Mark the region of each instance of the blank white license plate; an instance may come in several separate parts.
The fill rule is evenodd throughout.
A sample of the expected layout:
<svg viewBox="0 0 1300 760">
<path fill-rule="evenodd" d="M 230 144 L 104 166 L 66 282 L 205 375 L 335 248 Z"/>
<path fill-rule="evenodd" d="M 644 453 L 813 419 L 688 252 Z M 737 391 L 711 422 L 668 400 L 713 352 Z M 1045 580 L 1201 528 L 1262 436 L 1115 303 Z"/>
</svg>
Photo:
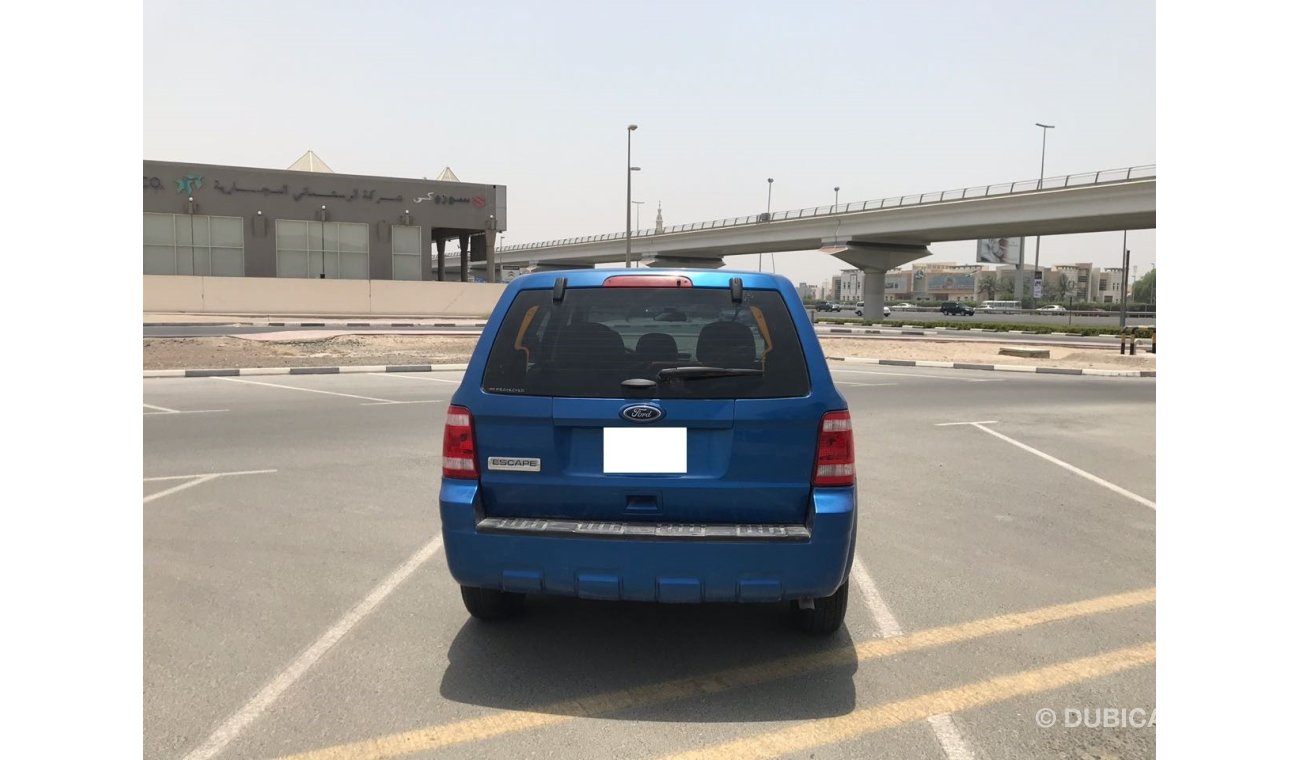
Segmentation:
<svg viewBox="0 0 1300 760">
<path fill-rule="evenodd" d="M 651 428 L 604 428 L 603 451 L 603 472 L 609 474 L 664 474 L 687 473 L 687 428 Z"/>
</svg>

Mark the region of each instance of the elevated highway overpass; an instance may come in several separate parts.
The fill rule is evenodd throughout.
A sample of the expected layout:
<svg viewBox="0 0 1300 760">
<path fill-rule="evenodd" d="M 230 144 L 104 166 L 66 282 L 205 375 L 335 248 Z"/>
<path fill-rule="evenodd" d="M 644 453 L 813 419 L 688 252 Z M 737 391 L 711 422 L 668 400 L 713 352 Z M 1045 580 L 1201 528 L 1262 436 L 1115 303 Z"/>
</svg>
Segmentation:
<svg viewBox="0 0 1300 760">
<path fill-rule="evenodd" d="M 1021 237 L 1154 228 L 1156 224 L 1156 166 L 1149 165 L 890 198 L 708 221 L 632 232 L 631 259 L 649 267 L 717 268 L 728 255 L 807 250 L 832 255 L 864 271 L 864 315 L 879 317 L 884 302 L 884 272 L 930 254 L 930 243 L 997 237 Z M 629 238 L 623 232 L 501 247 L 489 252 L 499 265 L 521 265 L 529 270 L 585 268 L 600 263 L 624 262 Z M 474 262 L 471 267 L 485 267 L 487 262 Z"/>
</svg>

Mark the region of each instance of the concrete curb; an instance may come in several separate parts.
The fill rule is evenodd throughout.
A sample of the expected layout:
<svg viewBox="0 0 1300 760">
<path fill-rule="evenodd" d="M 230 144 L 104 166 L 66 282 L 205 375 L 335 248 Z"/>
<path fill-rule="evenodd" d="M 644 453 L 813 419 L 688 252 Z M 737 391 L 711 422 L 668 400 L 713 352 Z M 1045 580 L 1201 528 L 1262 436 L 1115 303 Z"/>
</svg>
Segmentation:
<svg viewBox="0 0 1300 760">
<path fill-rule="evenodd" d="M 410 322 L 266 322 L 265 326 L 296 327 L 321 327 L 325 328 L 336 327 L 428 327 L 432 328 L 461 327 L 485 327 L 487 322 L 463 323 L 439 322 L 435 323 Z"/>
<path fill-rule="evenodd" d="M 1156 378 L 1156 370 L 1119 370 L 1013 365 L 1000 365 L 976 363 L 948 362 L 921 360 L 905 360 L 826 356 L 829 361 L 909 367 L 923 367 L 991 371 L 1003 371 L 1042 374 L 1081 375 L 1113 377 L 1131 377 Z"/>
<path fill-rule="evenodd" d="M 244 368 L 148 370 L 143 370 L 143 378 L 213 377 L 269 375 L 300 375 L 323 374 L 461 371 L 467 369 L 467 364 L 422 364 L 420 365 L 371 365 L 316 367 Z"/>
<path fill-rule="evenodd" d="M 1092 340 L 1105 339 L 1118 341 L 1121 336 L 1113 334 L 1082 335 L 1077 333 L 1054 332 L 1046 333 L 1029 330 L 997 330 L 982 328 L 964 328 L 934 327 L 919 325 L 908 325 L 897 323 L 891 325 L 873 324 L 871 328 L 817 325 L 819 334 L 827 332 L 834 334 L 882 334 L 881 327 L 890 334 L 916 334 L 905 331 L 917 329 L 924 330 L 923 334 L 950 333 L 979 333 L 991 335 L 1006 334 L 1048 336 L 1064 336 Z M 1139 338 L 1140 342 L 1150 341 L 1148 338 Z"/>
</svg>

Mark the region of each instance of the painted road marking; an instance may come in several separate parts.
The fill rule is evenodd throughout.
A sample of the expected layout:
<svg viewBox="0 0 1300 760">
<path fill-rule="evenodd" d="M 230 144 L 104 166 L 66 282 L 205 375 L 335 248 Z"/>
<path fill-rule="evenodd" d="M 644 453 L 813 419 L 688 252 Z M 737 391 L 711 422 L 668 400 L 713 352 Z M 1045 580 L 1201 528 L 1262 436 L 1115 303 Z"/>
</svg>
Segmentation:
<svg viewBox="0 0 1300 760">
<path fill-rule="evenodd" d="M 872 639 L 851 648 L 842 648 L 770 661 L 539 706 L 535 711 L 505 710 L 488 715 L 330 747 L 286 757 L 280 760 L 375 760 L 455 746 L 583 718 L 596 717 L 635 707 L 643 707 L 688 698 L 697 698 L 804 674 L 820 668 L 887 657 L 959 643 L 1042 625 L 1154 603 L 1155 589 L 1151 588 L 919 631 L 890 638 Z M 935 709 L 920 718 L 952 710 Z"/>
<path fill-rule="evenodd" d="M 264 470 L 240 471 L 205 473 L 184 475 L 164 476 L 142 478 L 144 482 L 152 482 L 170 480 L 211 477 L 248 475 L 255 474 L 267 474 L 279 471 L 275 469 L 262 469 Z"/>
<path fill-rule="evenodd" d="M 881 637 L 888 638 L 902 635 L 902 629 L 885 603 L 877 587 L 861 562 L 859 557 L 855 556 L 852 563 L 852 575 L 865 599 L 870 614 Z"/>
<path fill-rule="evenodd" d="M 836 380 L 834 385 L 841 386 L 870 387 L 895 386 L 899 383 L 858 383 L 848 382 L 840 380 Z"/>
<path fill-rule="evenodd" d="M 196 479 L 144 497 L 142 503 L 147 504 L 156 499 L 196 486 L 214 479 L 219 476 L 211 475 L 206 476 L 202 476 Z"/>
<path fill-rule="evenodd" d="M 147 403 L 143 403 L 143 406 L 166 413 L 178 413 L 178 410 L 176 410 L 159 406 L 153 405 Z"/>
<path fill-rule="evenodd" d="M 143 412 L 142 416 L 164 416 L 180 414 L 189 414 L 229 412 L 229 409 L 209 409 L 207 410 L 170 410 L 151 412 Z M 160 409 L 162 407 L 152 407 L 152 405 L 144 404 L 144 406 Z"/>
<path fill-rule="evenodd" d="M 972 378 L 954 377 L 924 373 L 904 372 L 895 372 L 860 370 L 853 370 L 836 368 L 831 372 L 838 373 L 864 374 L 894 376 L 916 377 L 971 383 L 996 382 L 1003 382 L 1003 378 Z"/>
<path fill-rule="evenodd" d="M 186 755 L 184 760 L 207 760 L 218 754 L 273 703 L 359 622 L 367 616 L 394 590 L 413 573 L 437 553 L 442 546 L 442 537 L 438 536 L 424 545 L 333 625 L 258 692 L 252 699 L 220 725 L 201 745 Z"/>
<path fill-rule="evenodd" d="M 426 382 L 435 382 L 459 385 L 462 381 L 460 380 L 448 380 L 440 378 L 417 376 L 411 375 L 407 373 L 393 373 L 385 372 L 383 373 L 372 373 L 373 375 L 393 378 Z"/>
<path fill-rule="evenodd" d="M 927 720 L 943 751 L 950 760 L 975 760 L 975 755 L 966 743 L 949 713 L 928 716 Z"/>
<path fill-rule="evenodd" d="M 155 477 L 142 479 L 146 482 L 185 479 L 190 481 L 144 497 L 142 504 L 147 504 L 152 501 L 221 477 L 271 473 L 278 472 L 274 469 L 266 470 L 224 472 L 189 475 Z"/>
<path fill-rule="evenodd" d="M 859 557 L 855 556 L 852 563 L 852 576 L 857 583 L 867 603 L 869 612 L 882 638 L 902 636 L 902 630 L 886 604 L 874 581 L 867 572 Z M 973 755 L 949 715 L 933 716 L 929 725 L 941 747 L 950 760 L 973 760 Z"/>
<path fill-rule="evenodd" d="M 714 746 L 666 756 L 672 760 L 710 760 L 716 758 L 772 758 L 795 753 L 927 719 L 932 715 L 952 713 L 1005 701 L 1018 697 L 1056 689 L 1154 663 L 1156 656 L 1155 642 L 1148 643 L 967 684 L 885 704 L 864 708 L 839 717 L 810 720 L 792 727 L 718 744 Z"/>
<path fill-rule="evenodd" d="M 314 389 L 257 381 L 218 376 L 209 379 L 248 384 L 322 394 L 353 398 L 369 401 L 393 404 L 402 402 L 390 400 L 344 393 Z"/>
<path fill-rule="evenodd" d="M 1061 460 L 984 426 L 986 423 L 974 422 L 968 423 L 958 423 L 974 427 L 1007 442 L 1069 471 L 1152 509 L 1156 510 L 1156 503 L 1119 486 Z"/>
<path fill-rule="evenodd" d="M 398 401 L 376 402 L 369 402 L 360 404 L 360 406 L 398 405 L 409 404 L 443 403 L 443 400 L 433 399 L 435 400 L 420 400 Z"/>
</svg>

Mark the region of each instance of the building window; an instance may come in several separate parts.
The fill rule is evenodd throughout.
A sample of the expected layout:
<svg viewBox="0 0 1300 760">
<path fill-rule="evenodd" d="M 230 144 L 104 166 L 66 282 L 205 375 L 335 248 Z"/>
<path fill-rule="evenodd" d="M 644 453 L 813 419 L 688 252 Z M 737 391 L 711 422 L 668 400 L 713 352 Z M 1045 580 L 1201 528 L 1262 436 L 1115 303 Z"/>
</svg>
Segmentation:
<svg viewBox="0 0 1300 760">
<path fill-rule="evenodd" d="M 327 279 L 369 279 L 369 225 L 362 223 L 349 223 L 291 220 L 276 220 L 276 272 L 278 277 L 319 278 L 323 275 Z"/>
<path fill-rule="evenodd" d="M 144 274 L 220 276 L 244 276 L 244 218 L 177 214 L 151 213 L 145 212 L 144 217 Z"/>
<path fill-rule="evenodd" d="M 392 262 L 392 280 L 422 280 L 422 258 L 421 254 L 422 228 L 417 226 L 395 226 L 391 228 L 392 247 L 393 251 Z"/>
</svg>

